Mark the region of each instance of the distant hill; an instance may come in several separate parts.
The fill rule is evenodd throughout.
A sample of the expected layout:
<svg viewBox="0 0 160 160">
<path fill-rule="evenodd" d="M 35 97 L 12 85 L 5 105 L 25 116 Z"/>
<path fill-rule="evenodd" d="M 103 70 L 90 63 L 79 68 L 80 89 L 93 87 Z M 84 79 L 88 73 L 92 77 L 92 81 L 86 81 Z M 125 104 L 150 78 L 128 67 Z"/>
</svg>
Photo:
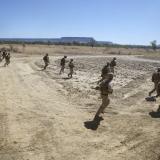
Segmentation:
<svg viewBox="0 0 160 160">
<path fill-rule="evenodd" d="M 39 43 L 37 42 L 42 43 L 76 43 L 85 44 L 94 43 L 102 45 L 105 44 L 113 44 L 112 42 L 104 41 L 96 41 L 94 38 L 90 37 L 63 37 L 59 38 L 0 38 L 1 43 L 2 41 L 5 42 L 15 42 L 30 43 Z"/>
<path fill-rule="evenodd" d="M 59 41 L 66 43 L 64 42 L 69 43 L 77 42 L 80 43 L 87 43 L 96 42 L 96 40 L 94 38 L 90 37 L 63 37 L 59 39 L 61 40 Z"/>
</svg>

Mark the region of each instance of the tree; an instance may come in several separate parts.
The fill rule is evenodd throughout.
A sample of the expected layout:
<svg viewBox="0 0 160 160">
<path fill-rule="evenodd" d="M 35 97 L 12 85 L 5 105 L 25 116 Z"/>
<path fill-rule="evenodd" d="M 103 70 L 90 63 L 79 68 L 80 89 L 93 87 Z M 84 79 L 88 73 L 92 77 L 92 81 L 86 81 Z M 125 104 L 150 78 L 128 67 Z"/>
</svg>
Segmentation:
<svg viewBox="0 0 160 160">
<path fill-rule="evenodd" d="M 152 48 L 155 52 L 157 48 L 157 41 L 155 40 L 151 42 L 151 43 Z"/>
</svg>

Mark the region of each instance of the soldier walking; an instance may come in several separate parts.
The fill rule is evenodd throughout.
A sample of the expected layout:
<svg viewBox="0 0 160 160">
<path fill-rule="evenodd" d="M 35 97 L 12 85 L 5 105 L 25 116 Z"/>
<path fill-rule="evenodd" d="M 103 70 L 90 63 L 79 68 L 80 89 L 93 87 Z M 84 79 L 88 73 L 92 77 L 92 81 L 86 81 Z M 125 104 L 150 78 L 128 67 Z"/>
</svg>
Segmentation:
<svg viewBox="0 0 160 160">
<path fill-rule="evenodd" d="M 1 57 L 1 61 L 3 61 L 3 58 L 4 60 L 7 55 L 7 52 L 5 51 L 3 51 Z"/>
<path fill-rule="evenodd" d="M 43 70 L 47 70 L 46 69 L 50 62 L 49 60 L 49 56 L 48 53 L 43 57 L 44 65 L 45 63 Z"/>
<path fill-rule="evenodd" d="M 109 96 L 109 94 L 112 94 L 113 90 L 110 84 L 113 79 L 113 73 L 108 73 L 108 76 L 102 81 L 100 85 L 100 89 L 102 101 L 102 103 L 95 116 L 94 119 L 95 120 L 101 117 L 98 116 L 102 113 L 104 113 L 105 108 L 109 105 L 110 101 Z"/>
<path fill-rule="evenodd" d="M 65 73 L 64 72 L 66 61 L 67 56 L 64 56 L 61 60 L 60 66 L 61 65 L 60 73 L 59 74 Z"/>
<path fill-rule="evenodd" d="M 4 58 L 5 58 L 5 62 L 4 67 L 8 66 L 10 63 L 10 56 L 11 58 L 10 53 L 9 53 L 7 54 L 6 54 Z"/>
<path fill-rule="evenodd" d="M 73 72 L 74 74 L 73 67 L 74 69 L 73 59 L 71 59 L 69 63 L 69 67 L 70 71 L 68 75 L 69 78 L 72 78 Z"/>
</svg>

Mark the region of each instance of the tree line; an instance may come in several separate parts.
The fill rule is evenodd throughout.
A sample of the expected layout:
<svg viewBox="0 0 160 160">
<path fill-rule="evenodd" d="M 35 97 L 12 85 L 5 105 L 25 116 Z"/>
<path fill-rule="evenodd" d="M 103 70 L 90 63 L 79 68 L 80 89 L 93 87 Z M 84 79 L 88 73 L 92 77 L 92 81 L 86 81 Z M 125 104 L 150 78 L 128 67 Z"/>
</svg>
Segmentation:
<svg viewBox="0 0 160 160">
<path fill-rule="evenodd" d="M 157 45 L 157 41 L 155 40 L 150 42 L 150 45 L 130 45 L 114 44 L 115 43 L 111 44 L 102 44 L 95 41 L 93 41 L 86 43 L 80 43 L 75 41 L 73 42 L 58 42 L 46 41 L 48 42 L 40 41 L 31 41 L 33 42 L 27 41 L 17 41 L 13 40 L 15 41 L 9 40 L 0 40 L 0 44 L 21 44 L 24 48 L 26 44 L 31 44 L 35 45 L 39 44 L 44 45 L 56 45 L 73 46 L 82 46 L 99 47 L 106 47 L 123 48 L 127 48 L 125 49 L 132 48 L 136 48 L 149 49 L 153 49 L 155 51 L 158 49 L 160 49 L 160 46 Z"/>
</svg>

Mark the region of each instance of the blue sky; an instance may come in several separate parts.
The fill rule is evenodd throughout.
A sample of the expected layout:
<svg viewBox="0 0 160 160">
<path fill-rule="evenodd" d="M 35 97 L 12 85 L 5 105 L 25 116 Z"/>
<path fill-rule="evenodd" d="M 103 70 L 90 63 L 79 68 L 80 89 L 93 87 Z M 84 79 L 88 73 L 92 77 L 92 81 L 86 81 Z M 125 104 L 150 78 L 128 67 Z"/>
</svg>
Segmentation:
<svg viewBox="0 0 160 160">
<path fill-rule="evenodd" d="M 129 44 L 149 44 L 153 40 L 157 40 L 160 44 L 160 0 L 0 0 L 0 38 L 53 38 L 65 36 L 78 36 L 93 37 L 97 40 L 102 40 L 111 41 L 116 43 Z"/>
</svg>

